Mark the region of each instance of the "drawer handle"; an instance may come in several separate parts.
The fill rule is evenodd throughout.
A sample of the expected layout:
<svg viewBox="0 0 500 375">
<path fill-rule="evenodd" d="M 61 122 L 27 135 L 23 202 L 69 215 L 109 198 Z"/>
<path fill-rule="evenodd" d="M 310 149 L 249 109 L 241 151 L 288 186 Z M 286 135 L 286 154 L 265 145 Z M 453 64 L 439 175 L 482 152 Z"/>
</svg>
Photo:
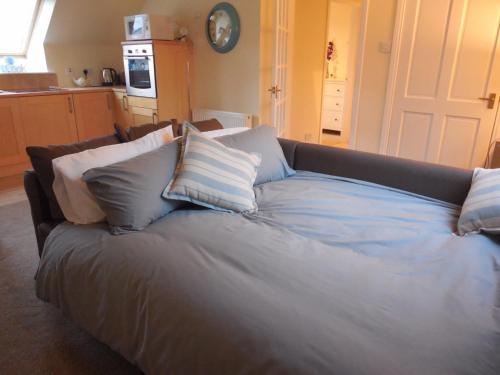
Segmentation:
<svg viewBox="0 0 500 375">
<path fill-rule="evenodd" d="M 73 112 L 73 107 L 72 98 L 68 96 L 67 98 L 68 104 L 69 113 L 72 114 Z"/>
<path fill-rule="evenodd" d="M 124 111 L 128 112 L 129 107 L 128 104 L 128 98 L 125 94 L 122 98 L 122 104 Z"/>
</svg>

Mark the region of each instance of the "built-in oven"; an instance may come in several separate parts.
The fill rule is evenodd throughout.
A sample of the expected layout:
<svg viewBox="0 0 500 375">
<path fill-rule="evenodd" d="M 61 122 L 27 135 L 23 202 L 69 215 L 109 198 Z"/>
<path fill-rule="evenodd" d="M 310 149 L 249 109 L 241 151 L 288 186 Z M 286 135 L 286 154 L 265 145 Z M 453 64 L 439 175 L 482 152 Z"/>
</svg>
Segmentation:
<svg viewBox="0 0 500 375">
<path fill-rule="evenodd" d="M 155 76 L 155 68 L 153 50 L 153 44 L 129 44 L 123 45 L 124 65 L 127 94 L 133 96 L 156 98 L 157 94 Z"/>
</svg>

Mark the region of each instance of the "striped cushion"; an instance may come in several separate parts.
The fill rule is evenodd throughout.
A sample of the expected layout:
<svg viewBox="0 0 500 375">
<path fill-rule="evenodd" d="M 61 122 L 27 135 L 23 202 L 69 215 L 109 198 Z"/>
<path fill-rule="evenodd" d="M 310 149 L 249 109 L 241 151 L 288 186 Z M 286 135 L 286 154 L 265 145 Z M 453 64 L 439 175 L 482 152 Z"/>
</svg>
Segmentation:
<svg viewBox="0 0 500 375">
<path fill-rule="evenodd" d="M 261 160 L 260 156 L 229 148 L 193 129 L 185 127 L 182 149 L 175 176 L 163 193 L 164 198 L 188 201 L 206 207 L 222 211 L 235 212 L 255 211 L 257 208 L 253 186 Z"/>
<path fill-rule="evenodd" d="M 458 224 L 458 231 L 461 236 L 470 233 L 476 233 L 481 231 L 496 234 L 500 234 L 500 169 L 485 169 L 477 168 L 474 172 L 471 188 L 462 209 Z"/>
</svg>

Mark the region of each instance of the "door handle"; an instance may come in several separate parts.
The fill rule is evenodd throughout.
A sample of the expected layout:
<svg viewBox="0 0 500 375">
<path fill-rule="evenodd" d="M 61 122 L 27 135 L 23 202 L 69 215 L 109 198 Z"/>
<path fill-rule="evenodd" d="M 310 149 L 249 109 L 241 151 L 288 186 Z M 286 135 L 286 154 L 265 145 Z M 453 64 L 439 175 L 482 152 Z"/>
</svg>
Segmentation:
<svg viewBox="0 0 500 375">
<path fill-rule="evenodd" d="M 282 91 L 277 85 L 276 86 L 272 86 L 268 91 L 269 92 L 273 95 L 277 95 L 278 93 Z"/>
<path fill-rule="evenodd" d="M 490 109 L 494 109 L 495 105 L 496 97 L 496 93 L 492 93 L 487 97 L 480 97 L 477 99 L 484 101 L 485 101 L 488 103 L 487 108 Z"/>
</svg>

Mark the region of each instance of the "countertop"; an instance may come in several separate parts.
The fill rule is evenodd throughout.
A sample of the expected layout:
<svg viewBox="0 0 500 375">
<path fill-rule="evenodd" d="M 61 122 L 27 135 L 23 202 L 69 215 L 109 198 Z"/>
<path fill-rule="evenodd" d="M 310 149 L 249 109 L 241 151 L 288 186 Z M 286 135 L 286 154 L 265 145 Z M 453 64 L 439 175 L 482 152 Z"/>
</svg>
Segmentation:
<svg viewBox="0 0 500 375">
<path fill-rule="evenodd" d="M 95 87 L 77 87 L 54 89 L 42 91 L 38 89 L 34 89 L 34 91 L 29 91 L 29 89 L 21 92 L 5 91 L 0 90 L 0 98 L 9 98 L 26 97 L 35 96 L 58 95 L 62 95 L 83 93 L 106 92 L 126 92 L 126 86 L 97 86 Z"/>
</svg>

